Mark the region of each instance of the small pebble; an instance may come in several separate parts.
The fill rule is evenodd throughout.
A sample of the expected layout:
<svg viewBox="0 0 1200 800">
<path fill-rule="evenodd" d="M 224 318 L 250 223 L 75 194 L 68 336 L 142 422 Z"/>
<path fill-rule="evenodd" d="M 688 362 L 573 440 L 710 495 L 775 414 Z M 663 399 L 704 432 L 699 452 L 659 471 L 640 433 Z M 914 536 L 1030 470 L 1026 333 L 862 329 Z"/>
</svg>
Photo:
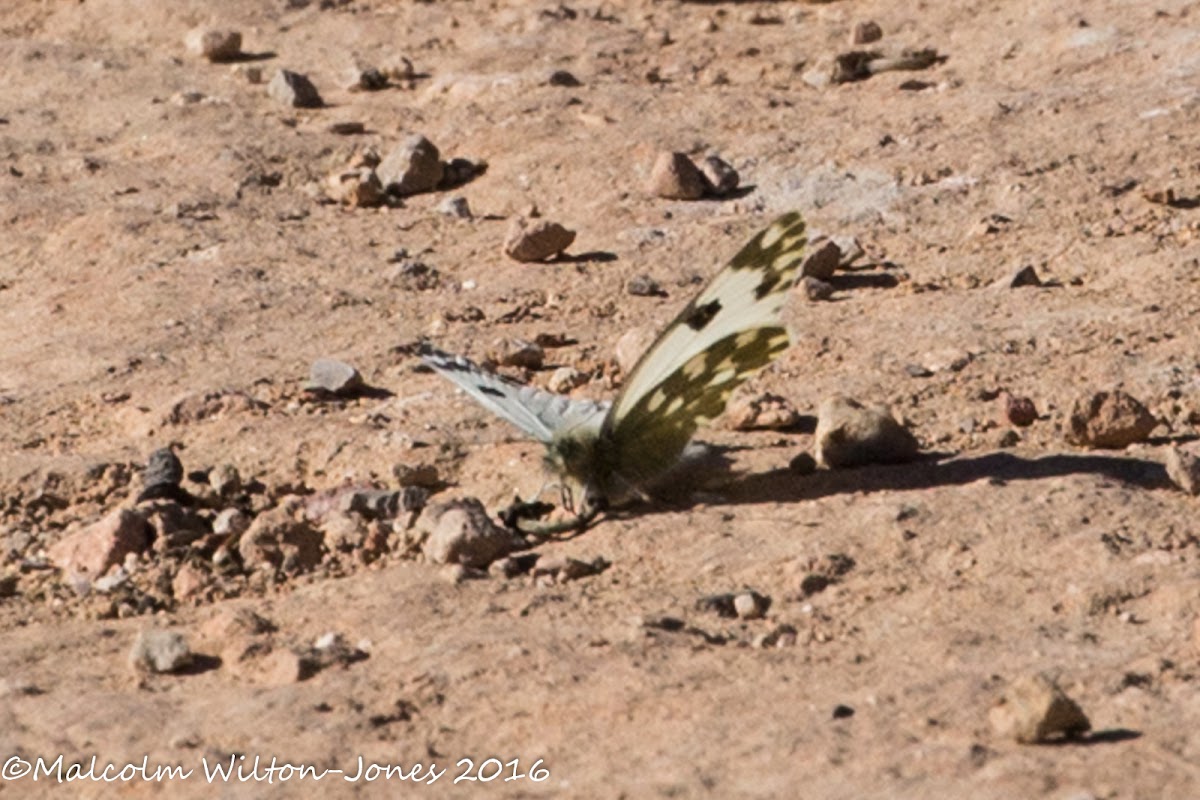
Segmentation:
<svg viewBox="0 0 1200 800">
<path fill-rule="evenodd" d="M 718 197 L 723 197 L 735 191 L 738 187 L 740 180 L 739 173 L 732 166 L 716 155 L 710 155 L 704 159 L 700 166 L 701 171 L 708 185 L 708 191 Z"/>
<path fill-rule="evenodd" d="M 878 463 L 901 463 L 914 460 L 920 449 L 913 434 L 896 421 L 886 406 L 866 406 L 850 398 L 835 396 L 823 402 L 818 410 L 818 423 L 815 436 L 817 461 L 828 467 L 847 467 Z"/>
<path fill-rule="evenodd" d="M 273 99 L 286 106 L 296 108 L 320 108 L 325 104 L 315 86 L 307 76 L 280 68 L 267 86 L 268 95 Z"/>
<path fill-rule="evenodd" d="M 1200 457 L 1191 452 L 1173 444 L 1167 451 L 1165 462 L 1167 474 L 1171 481 L 1188 494 L 1194 496 L 1200 495 Z"/>
<path fill-rule="evenodd" d="M 1033 744 L 1077 736 L 1091 729 L 1090 721 L 1078 705 L 1066 695 L 1052 679 L 1043 674 L 1022 677 L 1012 682 L 989 714 L 989 720 L 999 735 L 1011 738 L 1020 743 Z"/>
<path fill-rule="evenodd" d="M 1034 267 L 1030 265 L 1026 265 L 1019 268 L 1011 274 L 996 281 L 993 285 L 994 288 L 1003 289 L 1026 287 L 1037 287 L 1043 285 Z"/>
<path fill-rule="evenodd" d="M 880 40 L 883 35 L 882 29 L 875 21 L 859 21 L 853 28 L 850 38 L 851 45 L 858 45 L 869 44 Z"/>
<path fill-rule="evenodd" d="M 558 223 L 541 219 L 531 220 L 518 216 L 513 221 L 506 236 L 502 249 L 505 255 L 520 262 L 541 262 L 559 255 L 573 243 L 576 237 L 575 231 L 570 230 Z"/>
<path fill-rule="evenodd" d="M 812 276 L 804 276 L 800 278 L 799 287 L 804 294 L 807 300 L 811 302 L 817 302 L 829 300 L 834 295 L 834 286 L 826 281 Z"/>
<path fill-rule="evenodd" d="M 549 76 L 547 80 L 548 85 L 560 87 L 578 87 L 582 85 L 580 81 L 571 73 L 565 70 L 555 70 Z"/>
<path fill-rule="evenodd" d="M 157 628 L 150 628 L 141 632 L 135 642 L 129 655 L 129 661 L 134 668 L 140 671 L 163 673 L 172 672 L 191 664 L 192 654 L 183 635 L 178 632 Z"/>
<path fill-rule="evenodd" d="M 687 200 L 696 200 L 702 198 L 706 191 L 706 180 L 703 174 L 685 154 L 677 152 L 664 152 L 659 155 L 652 169 L 647 188 L 650 193 L 660 198 Z"/>
<path fill-rule="evenodd" d="M 471 219 L 473 216 L 466 197 L 456 195 L 445 198 L 439 204 L 436 209 L 441 213 L 449 217 L 460 219 Z"/>
<path fill-rule="evenodd" d="M 827 281 L 833 276 L 841 261 L 842 251 L 839 245 L 831 239 L 823 237 L 811 242 L 801 267 L 801 275 Z"/>
<path fill-rule="evenodd" d="M 729 407 L 726 413 L 727 426 L 732 430 L 742 431 L 759 430 L 788 430 L 796 427 L 800 421 L 800 414 L 791 402 L 782 396 L 770 392 L 751 397 L 739 396 Z"/>
<path fill-rule="evenodd" d="M 667 294 L 662 288 L 660 284 L 648 275 L 643 274 L 629 280 L 626 287 L 628 293 L 635 296 L 666 296 Z"/>
<path fill-rule="evenodd" d="M 348 363 L 336 359 L 322 358 L 314 361 L 310 368 L 310 375 L 308 389 L 328 392 L 337 395 L 352 395 L 364 386 L 363 380 L 357 369 Z"/>
<path fill-rule="evenodd" d="M 1024 396 L 1017 396 L 1006 393 L 1004 397 L 1005 409 L 1005 414 L 1009 422 L 1018 427 L 1027 427 L 1031 425 L 1037 420 L 1038 414 L 1032 399 Z"/>
<path fill-rule="evenodd" d="M 215 63 L 233 61 L 241 56 L 242 36 L 239 31 L 207 28 L 192 29 L 185 38 L 185 44 L 189 52 Z"/>
<path fill-rule="evenodd" d="M 413 134 L 390 151 L 375 169 L 387 193 L 399 196 L 407 196 L 434 190 L 442 183 L 445 176 L 445 166 L 441 160 L 439 149 L 421 134 Z"/>
<path fill-rule="evenodd" d="M 490 563 L 505 556 L 520 544 L 512 533 L 496 525 L 480 501 L 474 498 L 465 498 L 431 507 L 421 518 L 421 524 L 429 534 L 422 548 L 425 556 L 433 564 L 456 564 L 485 570 Z"/>
<path fill-rule="evenodd" d="M 1135 398 L 1120 390 L 1098 392 L 1078 398 L 1074 403 L 1069 417 L 1066 436 L 1068 442 L 1092 448 L 1120 449 L 1134 443 L 1145 441 L 1158 424 L 1157 419 Z"/>
<path fill-rule="evenodd" d="M 734 611 L 740 619 L 757 619 L 761 618 L 769 605 L 769 599 L 755 592 L 745 592 L 735 596 L 732 600 Z"/>
</svg>

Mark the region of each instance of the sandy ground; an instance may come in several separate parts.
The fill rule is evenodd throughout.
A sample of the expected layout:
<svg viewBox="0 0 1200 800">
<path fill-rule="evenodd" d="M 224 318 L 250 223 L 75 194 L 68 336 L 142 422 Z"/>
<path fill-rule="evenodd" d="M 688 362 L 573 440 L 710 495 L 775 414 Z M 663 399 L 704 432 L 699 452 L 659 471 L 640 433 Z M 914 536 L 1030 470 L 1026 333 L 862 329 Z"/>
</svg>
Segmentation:
<svg viewBox="0 0 1200 800">
<path fill-rule="evenodd" d="M 408 788 L 398 775 L 351 782 L 360 762 L 449 770 L 413 794 L 486 797 L 1189 798 L 1200 796 L 1198 501 L 1166 480 L 1165 451 L 1200 434 L 1200 244 L 1200 4 L 1189 2 L 649 2 L 173 2 L 21 0 L 0 7 L 0 567 L 0 758 L 190 768 L 192 778 L 61 784 L 4 773 L 0 796 L 308 797 L 314 782 L 287 773 L 206 783 L 201 765 L 236 758 L 340 770 L 319 785 L 333 796 L 391 796 Z M 820 303 L 795 292 L 785 311 L 795 345 L 743 391 L 779 393 L 806 416 L 792 432 L 706 432 L 733 455 L 739 479 L 678 504 L 635 508 L 567 541 L 538 546 L 542 558 L 605 559 L 607 569 L 572 581 L 461 575 L 418 558 L 399 530 L 380 553 L 326 552 L 311 570 L 217 574 L 209 561 L 152 548 L 135 561 L 124 595 L 89 590 L 46 557 L 54 544 L 135 500 L 148 454 L 171 445 L 190 473 L 229 464 L 259 489 L 235 500 L 250 515 L 349 485 L 397 488 L 394 466 L 435 466 L 446 486 L 431 499 L 477 496 L 493 509 L 540 486 L 539 449 L 417 365 L 411 346 L 422 337 L 479 359 L 509 340 L 562 337 L 543 370 L 509 373 L 542 385 L 561 364 L 593 376 L 579 396 L 612 397 L 614 344 L 630 329 L 660 327 L 753 231 L 793 208 L 818 232 L 859 238 L 866 254 Z M 787 464 L 811 448 L 814 409 L 835 393 L 892 406 L 931 456 L 916 464 L 797 474 Z M 384 155 L 413 132 L 487 170 L 462 184 L 375 209 L 328 202 L 325 179 L 370 146 Z M 1061 744 L 1020 745 L 991 726 L 988 712 L 1014 680 L 1048 672 L 1091 719 L 1090 735 Z M 1075 397 L 1120 387 L 1160 419 L 1152 437 L 1123 450 L 1091 451 L 1066 443 L 1066 418 Z M 664 201 L 644 189 L 661 150 L 720 155 L 739 170 L 745 190 L 726 200 Z M 869 19 L 885 34 L 871 49 L 935 48 L 940 64 L 821 87 L 807 81 Z M 531 206 L 579 233 L 564 260 L 524 265 L 500 254 L 510 220 Z M 182 673 L 140 674 L 127 661 L 136 637 L 150 625 L 183 633 L 197 657 Z M 347 401 L 305 393 L 310 362 L 323 356 L 352 362 L 374 390 Z M 217 65 L 187 52 L 183 37 L 201 23 L 241 31 L 245 59 Z M 285 108 L 247 73 L 305 72 L 326 101 L 319 109 Z M 349 92 L 345 76 L 356 63 L 383 67 L 410 58 L 415 76 L 379 91 Z M 750 589 L 771 600 L 764 619 L 722 618 L 703 599 Z M 1003 392 L 1033 399 L 1039 419 L 1017 430 L 1004 417 Z M 991 285 L 1028 264 L 1044 285 L 1011 289 Z M 451 783 L 490 759 L 505 764 L 502 778 Z M 438 209 L 451 195 L 466 197 L 475 217 L 457 220 Z M 626 284 L 647 274 L 667 296 L 631 296 Z M 333 632 L 340 643 L 313 656 L 312 643 Z M 362 122 L 362 134 L 332 133 L 339 122 Z M 412 262 L 437 273 L 414 281 Z M 203 496 L 202 474 L 183 485 Z M 580 85 L 548 79 L 565 69 Z"/>
</svg>

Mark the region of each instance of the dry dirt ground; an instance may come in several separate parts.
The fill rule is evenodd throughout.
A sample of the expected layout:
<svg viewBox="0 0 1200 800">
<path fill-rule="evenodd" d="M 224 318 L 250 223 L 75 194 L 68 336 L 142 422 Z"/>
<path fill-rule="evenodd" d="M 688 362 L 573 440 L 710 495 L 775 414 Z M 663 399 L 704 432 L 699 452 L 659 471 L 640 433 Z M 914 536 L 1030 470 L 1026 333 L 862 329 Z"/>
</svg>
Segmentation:
<svg viewBox="0 0 1200 800">
<path fill-rule="evenodd" d="M 357 772 L 357 763 L 436 764 L 448 774 L 413 794 L 492 797 L 1189 798 L 1200 797 L 1199 503 L 1165 479 L 1164 451 L 1200 434 L 1200 244 L 1200 3 L 1061 2 L 534 2 L 15 0 L 0 5 L 0 545 L 0 757 L 185 767 L 191 779 L 73 784 L 0 777 L 0 796 L 306 797 L 313 779 L 205 782 L 200 764 L 236 757 Z M 422 337 L 480 359 L 500 340 L 566 337 L 546 360 L 591 374 L 580 396 L 611 397 L 613 344 L 630 328 L 663 325 L 726 256 L 775 215 L 795 208 L 820 232 L 859 237 L 867 254 L 823 302 L 795 291 L 786 310 L 795 345 L 742 392 L 783 394 L 807 417 L 833 393 L 891 405 L 933 456 L 916 464 L 797 474 L 787 464 L 812 446 L 811 424 L 789 432 L 705 433 L 730 449 L 739 479 L 678 505 L 637 508 L 538 553 L 610 562 L 602 573 L 560 582 L 523 575 L 462 580 L 414 555 L 402 525 L 375 552 L 327 551 L 312 569 L 247 574 L 196 555 L 152 548 L 129 562 L 131 580 L 118 592 L 89 591 L 46 558 L 52 545 L 122 506 L 132 508 L 148 454 L 172 445 L 202 497 L 204 471 L 230 463 L 255 491 L 232 500 L 254 515 L 291 494 L 314 497 L 346 485 L 397 488 L 393 467 L 434 465 L 449 486 L 430 499 L 478 496 L 492 509 L 540 484 L 538 449 L 417 364 L 411 345 Z M 456 188 L 416 195 L 385 209 L 328 203 L 324 179 L 369 146 L 384 154 L 412 132 L 488 169 Z M 1090 736 L 1054 745 L 1020 745 L 991 728 L 988 711 L 1014 679 L 1047 671 L 1091 718 Z M 1066 443 L 1063 423 L 1075 396 L 1121 386 L 1161 419 L 1153 438 L 1120 451 L 1087 451 Z M 804 79 L 866 19 L 880 24 L 882 48 L 935 47 L 943 62 L 821 88 Z M 656 153 L 722 154 L 749 189 L 727 200 L 663 201 L 643 188 Z M 509 221 L 531 205 L 579 233 L 566 259 L 519 264 L 499 252 Z M 138 632 L 155 624 L 184 634 L 198 658 L 181 673 L 141 675 L 127 661 Z M 374 390 L 349 401 L 306 394 L 309 363 L 322 356 L 353 362 Z M 242 31 L 244 61 L 214 65 L 186 51 L 184 34 L 202 22 Z M 306 72 L 326 100 L 318 110 L 282 107 L 247 72 Z M 343 77 L 356 62 L 383 66 L 406 56 L 416 77 L 376 92 L 348 92 Z M 764 619 L 725 619 L 701 601 L 746 588 L 772 599 Z M 393 796 L 410 788 L 398 779 L 352 782 L 332 773 L 318 788 L 335 796 Z M 519 761 L 493 782 L 452 782 L 461 759 Z M 1000 392 L 1032 397 L 1040 418 L 1018 431 L 1005 420 Z M 1030 264 L 1045 285 L 1003 290 L 990 285 Z M 337 657 L 295 656 L 330 632 L 341 636 Z M 457 220 L 438 209 L 449 195 L 465 196 L 475 217 Z M 667 296 L 631 296 L 627 281 L 647 274 Z M 335 134 L 330 124 L 355 120 L 363 133 Z M 552 370 L 511 374 L 544 385 Z M 580 85 L 547 79 L 568 70 Z"/>
</svg>

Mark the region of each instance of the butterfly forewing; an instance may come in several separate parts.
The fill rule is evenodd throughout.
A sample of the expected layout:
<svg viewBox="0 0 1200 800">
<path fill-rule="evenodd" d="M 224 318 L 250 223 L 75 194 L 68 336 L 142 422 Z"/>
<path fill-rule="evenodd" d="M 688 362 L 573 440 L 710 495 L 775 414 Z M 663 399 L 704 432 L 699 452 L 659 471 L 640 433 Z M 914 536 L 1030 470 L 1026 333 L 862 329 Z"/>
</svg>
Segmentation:
<svg viewBox="0 0 1200 800">
<path fill-rule="evenodd" d="M 804 222 L 798 212 L 784 215 L 752 239 L 661 334 L 634 368 L 604 422 L 602 433 L 609 468 L 634 485 L 646 481 L 674 464 L 699 426 L 721 414 L 733 389 L 777 357 L 789 344 L 788 334 L 780 321 L 780 310 L 799 270 L 806 242 Z"/>
</svg>

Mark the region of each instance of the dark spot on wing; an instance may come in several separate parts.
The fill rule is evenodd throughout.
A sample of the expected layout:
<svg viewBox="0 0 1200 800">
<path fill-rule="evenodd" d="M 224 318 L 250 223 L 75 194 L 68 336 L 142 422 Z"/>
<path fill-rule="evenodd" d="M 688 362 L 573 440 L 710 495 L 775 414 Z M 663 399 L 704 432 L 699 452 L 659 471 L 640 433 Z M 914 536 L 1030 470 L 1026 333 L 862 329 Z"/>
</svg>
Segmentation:
<svg viewBox="0 0 1200 800">
<path fill-rule="evenodd" d="M 722 308 L 721 304 L 719 300 L 714 299 L 708 303 L 694 308 L 686 317 L 684 321 L 689 327 L 696 331 L 701 331 L 707 326 Z"/>
<path fill-rule="evenodd" d="M 757 300 L 761 300 L 771 293 L 779 283 L 781 279 L 781 274 L 774 272 L 767 275 L 759 285 L 755 288 L 755 296 Z"/>
<path fill-rule="evenodd" d="M 477 384 L 476 387 L 481 393 L 496 397 L 502 398 L 506 396 L 505 393 L 492 387 L 481 384 Z"/>
</svg>

